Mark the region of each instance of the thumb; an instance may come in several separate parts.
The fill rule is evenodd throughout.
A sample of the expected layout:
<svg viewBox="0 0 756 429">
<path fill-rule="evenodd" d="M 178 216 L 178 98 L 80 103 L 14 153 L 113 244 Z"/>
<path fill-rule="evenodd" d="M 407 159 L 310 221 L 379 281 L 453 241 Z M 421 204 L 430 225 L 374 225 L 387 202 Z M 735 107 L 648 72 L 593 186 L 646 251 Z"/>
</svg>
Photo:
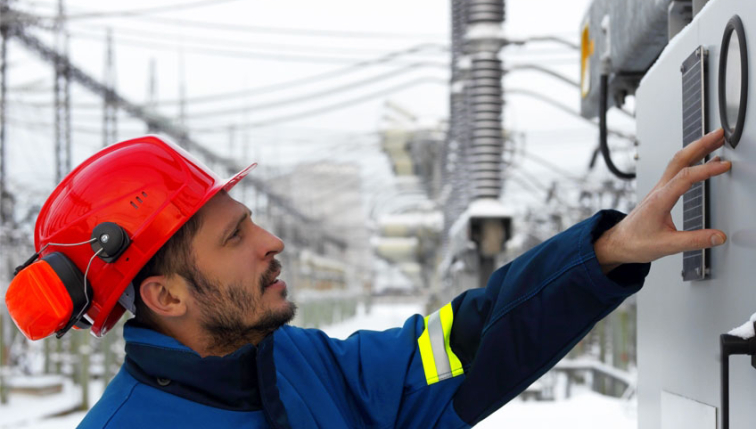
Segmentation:
<svg viewBox="0 0 756 429">
<path fill-rule="evenodd" d="M 667 242 L 667 246 L 665 246 L 665 251 L 666 255 L 674 254 L 686 251 L 700 250 L 721 245 L 726 241 L 727 237 L 725 233 L 719 230 L 713 229 L 702 229 L 704 230 L 684 231 L 680 231 L 672 233 Z"/>
</svg>

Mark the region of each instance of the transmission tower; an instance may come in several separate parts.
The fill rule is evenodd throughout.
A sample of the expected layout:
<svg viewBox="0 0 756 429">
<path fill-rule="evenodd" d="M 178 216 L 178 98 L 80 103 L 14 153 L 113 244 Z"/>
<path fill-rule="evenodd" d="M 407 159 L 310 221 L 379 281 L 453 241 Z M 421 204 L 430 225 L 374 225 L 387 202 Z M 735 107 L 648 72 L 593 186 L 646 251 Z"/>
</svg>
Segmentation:
<svg viewBox="0 0 756 429">
<path fill-rule="evenodd" d="M 55 48 L 58 55 L 55 62 L 54 105 L 55 139 L 55 160 L 56 164 L 55 177 L 56 183 L 59 183 L 71 168 L 71 137 L 70 92 L 70 69 L 66 60 L 68 57 L 69 37 L 66 29 L 64 0 L 58 0 L 58 16 L 55 27 Z"/>
<path fill-rule="evenodd" d="M 0 18 L 5 18 L 0 20 L 0 245 L 2 245 L 5 224 L 9 217 L 7 198 L 6 169 L 6 114 L 7 84 L 6 79 L 7 67 L 7 42 L 9 34 L 9 23 L 7 19 L 9 10 L 7 0 L 0 0 Z"/>
<path fill-rule="evenodd" d="M 114 61 L 112 37 L 112 30 L 108 29 L 106 43 L 105 67 L 104 72 L 104 83 L 106 90 L 103 99 L 103 147 L 118 141 L 117 132 L 117 105 L 115 97 L 116 79 L 116 73 L 114 65 Z"/>
<path fill-rule="evenodd" d="M 147 98 L 147 108 L 153 112 L 157 112 L 157 100 L 158 96 L 157 77 L 157 67 L 155 58 L 151 58 L 149 64 L 149 84 Z M 154 133 L 158 132 L 157 125 L 149 121 L 147 124 L 149 133 Z"/>
<path fill-rule="evenodd" d="M 6 119 L 5 115 L 7 88 L 6 78 L 7 68 L 7 41 L 9 34 L 9 20 L 7 19 L 9 10 L 7 0 L 0 0 L 0 118 L 0 250 L 2 254 L 6 255 L 2 263 L 6 266 L 10 265 L 6 248 L 8 244 L 6 228 L 10 217 L 10 206 L 6 184 Z M 5 310 L 0 305 L 0 404 L 6 404 L 8 400 L 8 391 L 4 377 L 7 358 L 5 351 Z M 5 283 L 5 273 L 3 267 L 0 267 L 0 282 Z"/>
</svg>

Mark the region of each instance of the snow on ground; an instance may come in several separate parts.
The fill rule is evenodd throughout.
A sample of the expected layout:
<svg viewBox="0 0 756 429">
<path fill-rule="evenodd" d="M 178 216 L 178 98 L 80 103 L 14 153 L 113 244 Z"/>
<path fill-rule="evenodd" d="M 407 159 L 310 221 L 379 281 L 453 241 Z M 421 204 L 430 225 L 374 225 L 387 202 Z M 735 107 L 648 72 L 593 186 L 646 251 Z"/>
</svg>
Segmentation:
<svg viewBox="0 0 756 429">
<path fill-rule="evenodd" d="M 476 428 L 487 429 L 516 428 L 541 429 L 637 429 L 637 412 L 635 402 L 612 398 L 595 393 L 584 387 L 574 385 L 572 398 L 566 399 L 557 394 L 557 401 L 522 401 L 518 397 L 480 423 Z M 364 306 L 358 307 L 357 315 L 349 320 L 323 328 L 327 335 L 338 338 L 345 338 L 358 329 L 382 330 L 403 325 L 404 321 L 411 315 L 424 312 L 422 304 L 412 302 L 399 304 L 374 304 L 368 313 Z M 556 386 L 556 392 L 564 392 L 561 381 Z"/>
<path fill-rule="evenodd" d="M 380 331 L 395 327 L 401 327 L 407 319 L 414 314 L 419 314 L 424 313 L 423 305 L 418 302 L 408 302 L 406 303 L 380 304 L 373 305 L 369 310 L 362 304 L 358 305 L 355 317 L 336 324 L 321 328 L 330 337 L 342 339 L 346 338 L 357 330 L 369 330 Z"/>
<path fill-rule="evenodd" d="M 637 429 L 637 417 L 634 403 L 605 396 L 589 391 L 576 393 L 572 398 L 553 401 L 523 401 L 516 398 L 475 427 L 482 429 L 520 428 L 537 429 Z"/>
<path fill-rule="evenodd" d="M 476 428 L 489 429 L 512 428 L 545 429 L 637 429 L 636 403 L 608 397 L 592 392 L 585 387 L 574 386 L 572 398 L 566 399 L 558 395 L 556 401 L 523 401 L 517 398 L 479 424 Z M 63 393 L 44 397 L 37 397 L 17 394 L 11 395 L 9 404 L 0 407 L 0 429 L 46 429 L 73 428 L 82 420 L 84 413 L 78 412 L 55 418 L 44 417 L 74 408 L 80 395 L 78 388 L 69 382 L 65 382 Z M 423 306 L 418 302 L 378 303 L 368 308 L 360 305 L 354 318 L 323 328 L 325 332 L 332 337 L 345 338 L 359 329 L 380 330 L 401 326 L 407 318 L 416 313 L 423 313 Z M 102 393 L 101 383 L 93 382 L 91 388 L 90 403 L 94 403 Z M 556 392 L 564 391 L 557 382 Z"/>
<path fill-rule="evenodd" d="M 58 394 L 43 396 L 38 396 L 23 394 L 9 394 L 9 403 L 4 405 L 0 406 L 0 429 L 44 429 L 73 428 L 83 419 L 85 412 L 75 412 L 60 417 L 50 418 L 50 416 L 69 411 L 77 407 L 80 402 L 81 396 L 80 387 L 76 386 L 68 379 L 63 379 L 63 391 Z M 98 400 L 102 393 L 103 387 L 101 381 L 91 381 L 89 401 L 91 407 Z M 37 383 L 36 379 L 30 377 L 27 386 Z"/>
</svg>

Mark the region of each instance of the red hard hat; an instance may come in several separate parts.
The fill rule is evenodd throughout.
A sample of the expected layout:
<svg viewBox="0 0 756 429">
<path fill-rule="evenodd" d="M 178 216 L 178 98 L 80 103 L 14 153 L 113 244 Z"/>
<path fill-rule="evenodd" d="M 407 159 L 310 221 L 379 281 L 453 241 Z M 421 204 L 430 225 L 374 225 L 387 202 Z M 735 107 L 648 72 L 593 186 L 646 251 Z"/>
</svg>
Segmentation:
<svg viewBox="0 0 756 429">
<path fill-rule="evenodd" d="M 63 247 L 50 245 L 39 256 L 43 258 L 53 252 L 63 252 L 83 274 L 91 261 L 86 277 L 93 290 L 91 305 L 85 313 L 92 324 L 91 329 L 96 336 L 101 336 L 114 326 L 126 309 L 117 303 L 134 277 L 144 265 L 189 218 L 222 189 L 228 190 L 250 172 L 254 164 L 224 181 L 176 144 L 158 136 L 146 136 L 110 146 L 96 153 L 67 175 L 55 189 L 42 208 L 35 226 L 35 248 L 38 252 L 48 243 L 79 243 L 89 241 L 96 226 L 108 222 L 119 224 L 131 241 L 124 252 L 112 264 L 94 256 L 94 251 L 90 245 Z M 11 316 L 27 337 L 41 338 L 61 329 L 67 318 L 56 315 L 60 309 L 70 315 L 71 298 L 61 299 L 61 286 L 49 280 L 47 274 L 32 276 L 36 286 L 24 290 L 26 280 L 13 281 L 8 289 L 5 300 Z M 45 311 L 53 306 L 56 311 Z M 64 304 L 47 304 L 54 301 Z"/>
</svg>

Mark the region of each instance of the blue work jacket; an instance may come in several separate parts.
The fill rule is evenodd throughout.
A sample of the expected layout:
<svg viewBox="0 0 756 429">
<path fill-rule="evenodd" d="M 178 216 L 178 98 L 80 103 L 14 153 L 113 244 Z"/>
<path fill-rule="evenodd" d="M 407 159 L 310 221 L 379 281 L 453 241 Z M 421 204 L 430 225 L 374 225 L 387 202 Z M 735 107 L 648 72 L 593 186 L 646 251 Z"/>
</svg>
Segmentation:
<svg viewBox="0 0 756 429">
<path fill-rule="evenodd" d="M 130 322 L 125 325 L 126 357 L 123 367 L 82 422 L 80 428 L 314 428 L 336 429 L 359 428 L 466 428 L 472 426 L 516 396 L 561 359 L 592 327 L 626 298 L 640 289 L 651 264 L 626 264 L 604 276 L 593 251 L 594 239 L 621 219 L 623 214 L 606 210 L 535 247 L 492 275 L 486 288 L 468 290 L 429 316 L 412 315 L 401 327 L 381 332 L 359 331 L 344 340 L 331 339 L 319 330 L 284 326 L 256 345 L 248 345 L 225 357 L 202 357 L 172 338 Z"/>
</svg>

